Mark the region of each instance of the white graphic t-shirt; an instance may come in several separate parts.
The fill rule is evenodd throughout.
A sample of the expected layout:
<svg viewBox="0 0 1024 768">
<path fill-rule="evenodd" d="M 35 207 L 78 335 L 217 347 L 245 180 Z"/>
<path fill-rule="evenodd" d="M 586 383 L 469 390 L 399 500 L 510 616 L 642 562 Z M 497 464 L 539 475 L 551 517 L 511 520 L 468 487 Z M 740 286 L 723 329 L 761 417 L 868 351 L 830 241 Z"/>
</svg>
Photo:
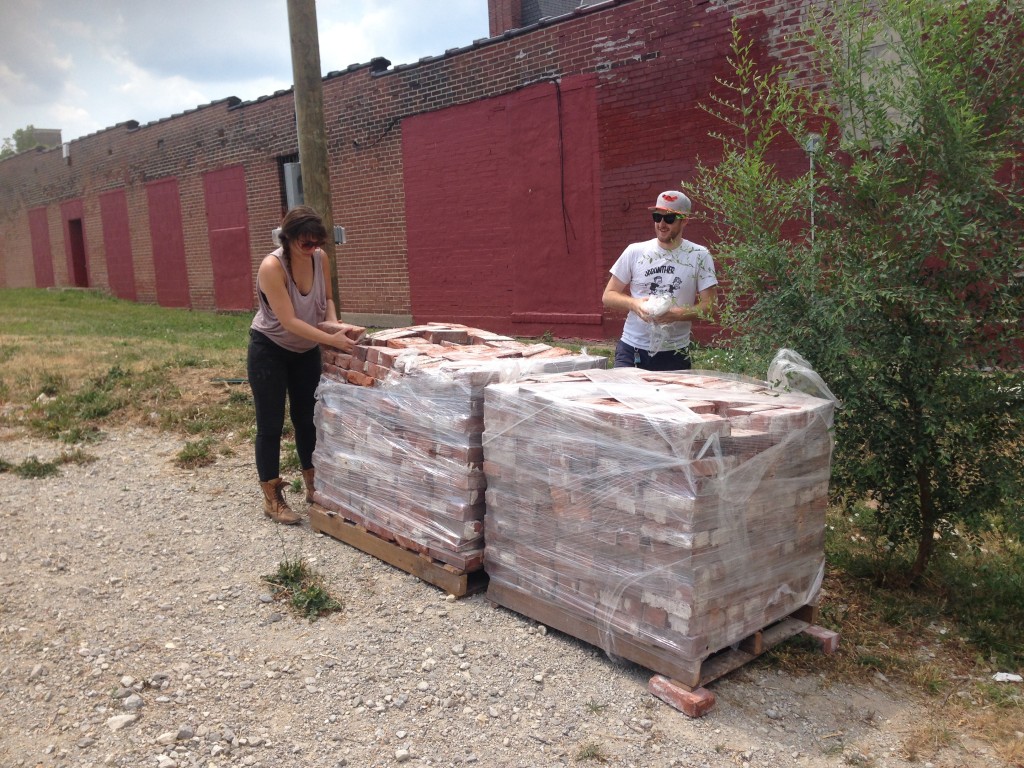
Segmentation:
<svg viewBox="0 0 1024 768">
<path fill-rule="evenodd" d="M 684 239 L 677 248 L 670 251 L 661 247 L 655 238 L 648 241 L 628 245 L 609 271 L 613 276 L 628 286 L 632 296 L 641 298 L 665 295 L 671 296 L 673 306 L 685 307 L 694 306 L 699 292 L 717 284 L 714 264 L 710 252 L 704 247 Z M 684 350 L 689 346 L 691 322 L 683 321 L 657 326 L 659 351 L 672 350 Z M 643 321 L 632 310 L 628 315 L 623 328 L 622 340 L 629 345 L 652 352 L 652 325 Z"/>
</svg>

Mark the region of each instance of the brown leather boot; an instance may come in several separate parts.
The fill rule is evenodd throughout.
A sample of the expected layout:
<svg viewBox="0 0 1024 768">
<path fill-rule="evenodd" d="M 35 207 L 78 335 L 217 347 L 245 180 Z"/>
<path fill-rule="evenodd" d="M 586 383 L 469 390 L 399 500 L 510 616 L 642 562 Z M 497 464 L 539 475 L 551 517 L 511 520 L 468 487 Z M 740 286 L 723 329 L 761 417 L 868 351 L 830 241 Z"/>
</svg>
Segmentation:
<svg viewBox="0 0 1024 768">
<path fill-rule="evenodd" d="M 264 496 L 264 513 L 273 520 L 279 523 L 287 525 L 293 525 L 301 522 L 301 517 L 292 511 L 284 497 L 283 488 L 285 484 L 280 477 L 273 480 L 260 483 Z"/>
<path fill-rule="evenodd" d="M 305 499 L 307 503 L 313 503 L 314 501 L 313 495 L 314 491 L 315 468 L 311 467 L 311 468 L 301 470 L 305 488 Z"/>
</svg>

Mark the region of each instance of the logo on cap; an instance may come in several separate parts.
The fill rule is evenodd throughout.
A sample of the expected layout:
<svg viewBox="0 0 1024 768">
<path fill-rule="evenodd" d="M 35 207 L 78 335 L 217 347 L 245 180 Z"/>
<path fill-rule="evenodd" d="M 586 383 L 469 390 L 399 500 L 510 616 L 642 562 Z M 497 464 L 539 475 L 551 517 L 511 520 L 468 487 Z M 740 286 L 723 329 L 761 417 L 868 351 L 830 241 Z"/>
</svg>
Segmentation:
<svg viewBox="0 0 1024 768">
<path fill-rule="evenodd" d="M 657 199 L 655 207 L 648 209 L 652 211 L 666 211 L 684 215 L 689 213 L 691 209 L 691 201 L 686 195 L 675 191 L 667 191 L 660 194 Z"/>
</svg>

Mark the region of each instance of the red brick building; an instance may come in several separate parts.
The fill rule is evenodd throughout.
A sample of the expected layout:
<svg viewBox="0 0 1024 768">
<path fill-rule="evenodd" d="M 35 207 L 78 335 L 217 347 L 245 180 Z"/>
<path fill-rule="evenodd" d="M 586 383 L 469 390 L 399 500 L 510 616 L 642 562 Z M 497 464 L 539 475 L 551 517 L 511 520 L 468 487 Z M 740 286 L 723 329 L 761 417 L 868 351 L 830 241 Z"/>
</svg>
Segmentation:
<svg viewBox="0 0 1024 768">
<path fill-rule="evenodd" d="M 335 223 L 345 227 L 346 243 L 337 247 L 339 310 L 348 320 L 379 325 L 448 320 L 512 334 L 614 338 L 622 320 L 604 312 L 600 299 L 610 266 L 627 243 L 653 236 L 647 210 L 659 192 L 690 176 L 697 158 L 714 158 L 719 145 L 708 136 L 713 121 L 698 107 L 726 74 L 734 17 L 766 68 L 782 63 L 804 78 L 808 52 L 789 39 L 806 13 L 806 3 L 781 0 L 616 0 L 584 5 L 556 0 L 490 0 L 491 37 L 404 66 L 377 59 L 323 77 L 324 104 Z M 286 90 L 248 103 L 229 98 L 145 125 L 127 122 L 49 150 L 28 152 L 0 161 L 0 286 L 93 286 L 130 300 L 206 310 L 252 310 L 255 273 L 286 207 L 285 165 L 298 160 L 293 93 Z M 796 147 L 779 161 L 801 171 L 807 157 Z M 712 246 L 709 235 L 694 224 L 686 236 Z"/>
</svg>

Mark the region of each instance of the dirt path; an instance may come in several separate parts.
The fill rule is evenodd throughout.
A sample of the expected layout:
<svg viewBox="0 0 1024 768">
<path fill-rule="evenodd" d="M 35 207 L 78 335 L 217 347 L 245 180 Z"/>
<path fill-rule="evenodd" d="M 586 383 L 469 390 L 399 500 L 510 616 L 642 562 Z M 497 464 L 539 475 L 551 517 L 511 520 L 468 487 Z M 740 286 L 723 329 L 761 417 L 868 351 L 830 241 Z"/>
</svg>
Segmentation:
<svg viewBox="0 0 1024 768">
<path fill-rule="evenodd" d="M 652 767 L 807 766 L 941 767 L 1001 765 L 960 733 L 933 752 L 920 750 L 931 728 L 955 729 L 955 724 L 937 723 L 927 703 L 881 678 L 870 684 L 841 685 L 816 676 L 795 677 L 758 662 L 712 684 L 718 705 L 704 718 L 692 721 L 647 693 L 648 670 L 611 660 L 601 651 L 488 602 L 484 594 L 458 599 L 308 527 L 279 528 L 260 515 L 251 457 L 243 452 L 202 470 L 182 471 L 172 461 L 182 443 L 157 432 L 124 430 L 87 449 L 96 462 L 63 466 L 59 477 L 32 481 L 4 474 L 5 496 L 0 512 L 0 766 L 201 766 L 304 766 L 531 766 L 592 765 Z M 273 573 L 282 559 L 302 556 L 326 577 L 346 606 L 344 612 L 315 623 L 296 618 L 271 598 L 261 575 Z M 60 445 L 4 434 L 0 457 L 16 464 L 31 455 L 45 461 L 59 454 Z"/>
</svg>

